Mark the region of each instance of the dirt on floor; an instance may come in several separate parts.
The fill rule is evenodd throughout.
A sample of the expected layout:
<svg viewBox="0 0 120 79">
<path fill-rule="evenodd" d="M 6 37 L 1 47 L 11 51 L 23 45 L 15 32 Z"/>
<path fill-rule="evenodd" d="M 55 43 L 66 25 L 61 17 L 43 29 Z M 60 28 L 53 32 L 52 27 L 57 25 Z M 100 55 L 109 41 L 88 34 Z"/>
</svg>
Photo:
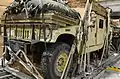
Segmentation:
<svg viewBox="0 0 120 79">
<path fill-rule="evenodd" d="M 0 58 L 2 56 L 3 52 L 3 36 L 0 35 Z"/>
</svg>

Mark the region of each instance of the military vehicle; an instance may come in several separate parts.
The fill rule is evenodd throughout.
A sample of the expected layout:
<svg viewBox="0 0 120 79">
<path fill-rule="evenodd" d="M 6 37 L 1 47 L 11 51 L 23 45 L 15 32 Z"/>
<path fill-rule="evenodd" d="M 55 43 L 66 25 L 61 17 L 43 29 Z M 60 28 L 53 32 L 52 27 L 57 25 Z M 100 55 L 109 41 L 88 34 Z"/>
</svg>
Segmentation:
<svg viewBox="0 0 120 79">
<path fill-rule="evenodd" d="M 2 26 L 4 26 L 4 51 L 3 60 L 7 59 L 9 67 L 11 67 L 22 72 L 31 76 L 31 75 L 37 79 L 65 79 L 75 77 L 79 75 L 82 76 L 79 78 L 82 78 L 92 74 L 92 72 L 103 65 L 103 61 L 107 60 L 109 58 L 109 54 L 107 52 L 108 40 L 110 17 L 109 18 L 110 13 L 109 9 L 103 7 L 95 1 L 93 0 L 83 0 L 79 1 L 80 6 L 75 7 L 71 6 L 71 8 L 68 7 L 71 3 L 61 0 L 16 0 L 9 6 L 8 6 L 2 17 Z M 4 60 L 3 62 L 3 67 L 4 65 Z"/>
</svg>

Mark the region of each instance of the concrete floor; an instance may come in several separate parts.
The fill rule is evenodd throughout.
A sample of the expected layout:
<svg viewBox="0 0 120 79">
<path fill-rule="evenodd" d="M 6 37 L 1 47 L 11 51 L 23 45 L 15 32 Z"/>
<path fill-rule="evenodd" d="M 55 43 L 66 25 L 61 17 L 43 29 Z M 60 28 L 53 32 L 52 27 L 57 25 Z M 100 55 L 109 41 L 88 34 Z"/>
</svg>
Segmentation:
<svg viewBox="0 0 120 79">
<path fill-rule="evenodd" d="M 93 79 L 120 79 L 120 72 L 118 72 L 110 70 L 105 70 L 97 77 Z M 4 44 L 2 44 L 3 40 L 1 40 L 0 43 L 0 66 L 1 64 L 1 60 L 2 50 L 3 50 L 1 46 Z M 116 64 L 114 64 L 114 67 L 120 68 L 120 59 L 119 62 L 118 60 Z M 1 35 L 0 38 L 2 38 Z M 7 61 L 6 60 L 6 62 L 7 62 Z"/>
<path fill-rule="evenodd" d="M 120 72 L 118 72 L 110 70 L 105 70 L 97 77 L 93 79 L 120 79 Z M 120 61 L 119 61 L 113 66 L 120 68 Z M 1 57 L 0 59 L 0 66 L 1 64 Z M 7 64 L 7 61 L 6 62 Z"/>
<path fill-rule="evenodd" d="M 102 74 L 100 78 L 97 79 L 120 79 L 120 73 L 118 72 L 113 71 L 109 70 L 107 71 L 105 71 L 103 75 Z"/>
<path fill-rule="evenodd" d="M 103 71 L 101 75 L 100 74 L 99 78 L 95 78 L 98 79 L 120 79 L 120 72 L 110 70 L 107 70 Z M 115 65 L 114 63 L 114 67 L 120 68 L 120 59 Z"/>
</svg>

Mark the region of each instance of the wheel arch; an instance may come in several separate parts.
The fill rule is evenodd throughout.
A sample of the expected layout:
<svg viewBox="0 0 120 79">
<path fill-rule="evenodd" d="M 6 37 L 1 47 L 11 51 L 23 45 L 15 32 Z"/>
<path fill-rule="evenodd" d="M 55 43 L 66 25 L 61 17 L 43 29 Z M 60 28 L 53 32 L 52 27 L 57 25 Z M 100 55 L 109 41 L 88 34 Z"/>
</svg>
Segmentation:
<svg viewBox="0 0 120 79">
<path fill-rule="evenodd" d="M 72 46 L 73 42 L 75 39 L 75 35 L 72 34 L 68 34 L 67 33 L 59 35 L 56 41 L 57 42 L 62 42 L 67 44 L 71 46 L 70 47 Z M 76 45 L 76 47 L 75 52 L 78 53 L 78 49 Z"/>
<path fill-rule="evenodd" d="M 63 42 L 71 46 L 72 45 L 75 38 L 75 36 L 71 34 L 63 34 L 59 35 L 56 41 L 57 42 Z"/>
</svg>

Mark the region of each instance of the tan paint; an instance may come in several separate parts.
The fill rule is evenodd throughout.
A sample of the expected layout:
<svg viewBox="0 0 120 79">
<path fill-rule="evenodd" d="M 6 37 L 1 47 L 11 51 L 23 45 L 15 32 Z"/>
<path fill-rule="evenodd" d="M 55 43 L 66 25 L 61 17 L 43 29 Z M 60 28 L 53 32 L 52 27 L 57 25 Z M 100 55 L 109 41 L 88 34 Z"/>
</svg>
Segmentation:
<svg viewBox="0 0 120 79">
<path fill-rule="evenodd" d="M 86 48 L 87 52 L 91 52 L 102 48 L 104 44 L 104 40 L 106 35 L 105 30 L 106 32 L 106 26 L 105 22 L 106 24 L 106 19 L 104 19 L 108 17 L 104 15 L 108 14 L 107 13 L 106 9 L 101 6 L 100 5 L 96 6 L 97 4 L 95 3 L 91 8 L 92 12 L 93 10 L 96 15 L 95 23 L 95 27 L 90 27 L 91 17 L 90 12 L 85 16 L 84 16 L 87 11 L 84 11 L 88 9 L 85 9 L 90 7 L 83 8 L 85 7 L 82 8 L 80 7 L 73 8 L 80 13 L 82 17 L 83 18 L 87 16 L 88 14 L 89 18 L 87 22 L 89 23 L 86 25 L 86 27 L 88 31 L 88 35 L 87 46 Z M 48 42 L 56 42 L 57 38 L 62 34 L 70 34 L 75 36 L 76 32 L 76 28 L 83 27 L 79 25 L 74 25 L 72 26 L 71 26 L 59 28 L 58 29 L 53 31 L 53 35 L 51 41 Z M 101 18 L 104 22 L 103 21 L 103 26 L 102 30 L 100 27 L 99 29 L 99 21 Z M 78 47 L 78 51 L 80 48 L 80 42 L 77 47 Z M 105 12 L 103 14 L 98 12 L 103 12 L 101 11 Z M 79 38 L 80 30 L 79 31 L 78 38 Z M 40 39 L 40 41 L 45 41 L 42 39 Z M 36 22 L 36 20 L 33 20 L 33 22 Z M 66 31 L 66 29 L 69 29 L 69 31 Z M 25 20 L 28 22 L 32 22 L 28 20 L 29 21 Z M 21 21 L 19 22 L 24 22 L 22 21 Z M 86 22 L 86 17 L 85 20 Z M 39 21 L 38 19 L 37 21 Z M 78 40 L 79 43 L 79 39 Z M 36 32 L 37 34 L 37 31 Z"/>
</svg>

